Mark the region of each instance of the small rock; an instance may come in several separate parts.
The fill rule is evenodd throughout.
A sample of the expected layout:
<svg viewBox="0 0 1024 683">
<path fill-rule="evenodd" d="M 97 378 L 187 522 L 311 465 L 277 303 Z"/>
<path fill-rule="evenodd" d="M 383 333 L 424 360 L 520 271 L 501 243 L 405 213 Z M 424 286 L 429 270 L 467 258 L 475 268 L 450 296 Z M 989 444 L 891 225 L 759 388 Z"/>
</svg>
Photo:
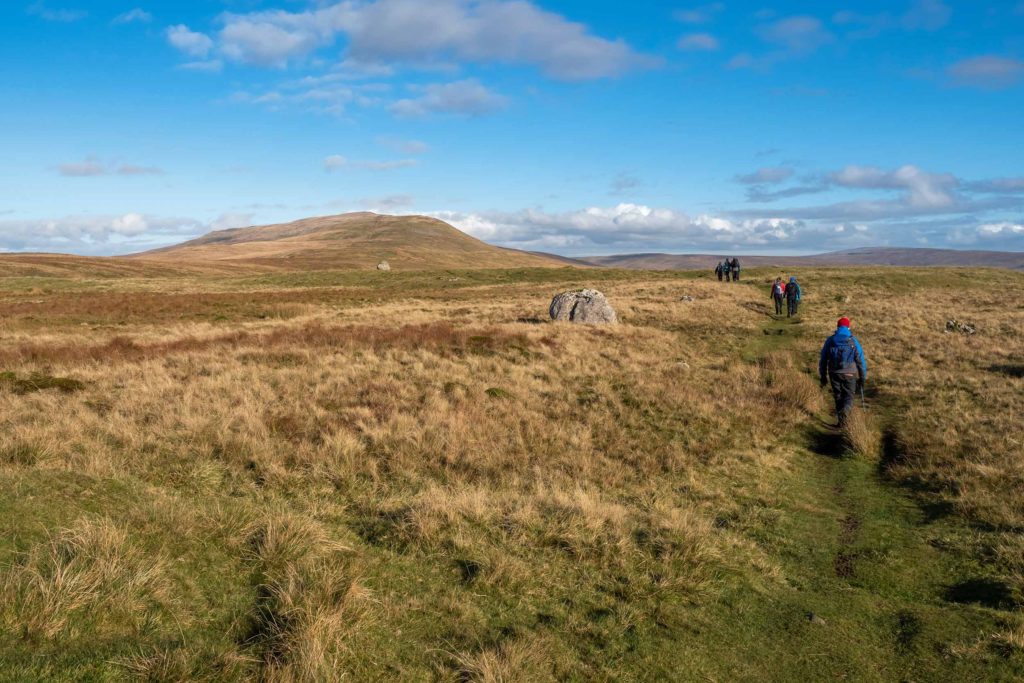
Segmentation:
<svg viewBox="0 0 1024 683">
<path fill-rule="evenodd" d="M 975 325 L 955 319 L 951 319 L 946 322 L 945 333 L 959 333 L 969 336 L 973 335 L 977 332 Z"/>
<path fill-rule="evenodd" d="M 376 267 L 378 271 L 386 272 L 390 272 L 391 268 L 390 264 L 386 261 L 381 261 Z"/>
<path fill-rule="evenodd" d="M 689 295 L 685 295 L 681 297 L 680 301 L 687 302 L 691 302 L 696 301 L 694 297 Z"/>
<path fill-rule="evenodd" d="M 618 322 L 616 313 L 605 296 L 600 292 L 591 288 L 560 293 L 554 297 L 549 308 L 549 313 L 552 320 L 586 324 L 614 324 Z"/>
<path fill-rule="evenodd" d="M 807 617 L 810 622 L 811 623 L 818 626 L 823 626 L 827 625 L 827 621 L 822 618 L 814 613 L 808 613 Z"/>
</svg>

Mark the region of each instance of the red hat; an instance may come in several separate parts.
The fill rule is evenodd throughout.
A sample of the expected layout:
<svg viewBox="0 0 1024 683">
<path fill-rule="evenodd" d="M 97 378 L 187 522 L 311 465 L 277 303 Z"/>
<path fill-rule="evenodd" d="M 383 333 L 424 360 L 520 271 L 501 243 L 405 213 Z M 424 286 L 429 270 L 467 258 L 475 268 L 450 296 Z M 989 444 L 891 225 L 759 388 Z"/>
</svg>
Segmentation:
<svg viewBox="0 0 1024 683">
<path fill-rule="evenodd" d="M 843 317 L 838 320 L 838 327 L 843 327 L 848 328 L 852 325 L 848 317 Z"/>
</svg>

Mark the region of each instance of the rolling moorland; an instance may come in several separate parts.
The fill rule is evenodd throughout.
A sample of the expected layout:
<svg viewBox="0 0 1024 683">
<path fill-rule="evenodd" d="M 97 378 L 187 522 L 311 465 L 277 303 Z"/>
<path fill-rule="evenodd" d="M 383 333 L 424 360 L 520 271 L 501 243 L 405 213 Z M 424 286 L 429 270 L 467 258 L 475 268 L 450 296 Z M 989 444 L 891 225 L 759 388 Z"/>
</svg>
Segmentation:
<svg viewBox="0 0 1024 683">
<path fill-rule="evenodd" d="M 841 266 L 968 267 L 978 267 L 1024 270 L 1024 253 L 966 250 L 911 248 L 863 248 L 806 256 L 740 256 L 741 264 L 747 267 L 814 267 Z M 580 262 L 607 267 L 658 270 L 704 270 L 722 259 L 724 255 L 696 254 L 672 254 L 652 253 L 586 257 L 581 258 Z"/>
<path fill-rule="evenodd" d="M 222 234 L 172 250 L 122 259 L 5 256 L 0 287 L 0 680 L 809 681 L 1014 681 L 1024 676 L 1024 360 L 1024 274 L 1006 270 L 816 266 L 798 270 L 806 295 L 800 318 L 772 317 L 767 285 L 779 271 L 748 267 L 744 283 L 720 284 L 703 273 L 579 268 L 464 240 L 446 230 L 406 233 L 392 224 L 387 250 L 335 226 L 326 230 Z M 845 433 L 836 433 L 815 376 L 817 350 L 841 313 L 851 317 L 871 363 L 867 401 Z M 551 295 L 583 285 L 603 290 L 619 313 L 619 326 L 581 327 L 546 322 Z M 951 317 L 974 323 L 974 336 L 944 332 Z M 386 257 L 395 272 L 373 270 Z"/>
</svg>

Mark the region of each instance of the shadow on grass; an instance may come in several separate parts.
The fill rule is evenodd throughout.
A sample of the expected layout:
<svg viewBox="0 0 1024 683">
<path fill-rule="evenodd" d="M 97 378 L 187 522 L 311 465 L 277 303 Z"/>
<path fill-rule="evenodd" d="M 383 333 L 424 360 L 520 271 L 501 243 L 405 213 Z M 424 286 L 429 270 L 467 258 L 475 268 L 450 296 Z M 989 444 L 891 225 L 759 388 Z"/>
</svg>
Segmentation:
<svg viewBox="0 0 1024 683">
<path fill-rule="evenodd" d="M 988 370 L 993 373 L 1002 374 L 1014 378 L 1024 378 L 1024 364 L 997 364 L 989 367 Z"/>
<path fill-rule="evenodd" d="M 842 459 L 846 451 L 846 442 L 842 433 L 821 420 L 821 424 L 809 429 L 809 446 L 811 451 L 819 455 L 835 459 Z"/>
<path fill-rule="evenodd" d="M 1007 583 L 998 579 L 986 578 L 976 578 L 960 582 L 947 588 L 944 596 L 947 601 L 962 604 L 975 604 L 991 608 L 1009 610 L 1021 606 L 1021 596 L 1017 595 Z"/>
</svg>

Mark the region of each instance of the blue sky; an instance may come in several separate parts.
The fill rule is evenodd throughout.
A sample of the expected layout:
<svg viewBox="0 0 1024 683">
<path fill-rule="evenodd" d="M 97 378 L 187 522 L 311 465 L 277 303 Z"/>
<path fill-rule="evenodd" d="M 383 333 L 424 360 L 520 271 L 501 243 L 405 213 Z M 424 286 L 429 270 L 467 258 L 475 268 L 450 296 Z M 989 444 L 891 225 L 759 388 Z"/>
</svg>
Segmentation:
<svg viewBox="0 0 1024 683">
<path fill-rule="evenodd" d="M 608 0 L 177 0 L 10 0 L 0 11 L 0 250 L 125 254 L 219 229 L 357 210 L 436 215 L 494 244 L 580 255 L 634 252 L 799 253 L 875 245 L 1024 250 L 1024 1 L 891 0 L 626 3 Z"/>
</svg>

